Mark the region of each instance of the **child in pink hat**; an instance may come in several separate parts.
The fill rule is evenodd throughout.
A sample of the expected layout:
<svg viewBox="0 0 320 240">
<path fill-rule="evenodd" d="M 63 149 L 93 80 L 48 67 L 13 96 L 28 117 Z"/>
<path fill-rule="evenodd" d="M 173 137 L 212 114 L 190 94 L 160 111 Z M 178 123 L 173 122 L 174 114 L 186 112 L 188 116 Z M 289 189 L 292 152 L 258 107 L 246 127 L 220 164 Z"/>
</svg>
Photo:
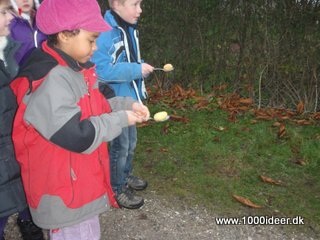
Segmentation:
<svg viewBox="0 0 320 240">
<path fill-rule="evenodd" d="M 147 107 L 131 98 L 115 97 L 111 88 L 105 88 L 104 94 L 108 96 L 108 100 L 100 93 L 94 66 L 89 60 L 96 49 L 96 40 L 100 32 L 107 31 L 111 28 L 102 18 L 97 0 L 45 0 L 40 6 L 37 13 L 37 21 L 39 29 L 48 35 L 48 40 L 42 44 L 42 49 L 35 49 L 27 60 L 18 77 L 11 85 L 17 98 L 18 108 L 13 127 L 13 137 L 17 159 L 21 166 L 21 172 L 27 199 L 33 220 L 39 227 L 50 230 L 50 240 L 62 240 L 100 239 L 99 214 L 106 211 L 111 206 L 118 207 L 110 183 L 109 157 L 106 143 L 118 136 L 124 128 L 147 120 L 150 115 Z"/>
<path fill-rule="evenodd" d="M 13 20 L 12 11 L 9 0 L 0 0 L 0 100 L 0 174 L 0 239 L 3 240 L 5 236 L 4 230 L 10 218 L 10 216 L 17 213 L 17 222 L 21 235 L 21 239 L 44 240 L 42 230 L 33 223 L 27 205 L 20 174 L 20 168 L 15 156 L 11 135 L 12 133 L 12 126 L 17 105 L 16 104 L 16 99 L 10 87 L 10 84 L 18 72 L 18 66 L 14 56 L 19 48 L 19 44 L 10 37 L 10 24 Z"/>
</svg>

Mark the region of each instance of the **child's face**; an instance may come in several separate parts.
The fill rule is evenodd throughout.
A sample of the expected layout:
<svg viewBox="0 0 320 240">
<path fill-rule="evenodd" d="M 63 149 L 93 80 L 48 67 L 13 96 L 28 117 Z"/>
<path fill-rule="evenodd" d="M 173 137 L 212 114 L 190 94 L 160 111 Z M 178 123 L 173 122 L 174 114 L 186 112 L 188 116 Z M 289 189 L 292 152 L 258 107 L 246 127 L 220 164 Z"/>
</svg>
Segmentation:
<svg viewBox="0 0 320 240">
<path fill-rule="evenodd" d="M 15 0 L 17 4 L 18 8 L 20 8 L 21 9 L 23 13 L 29 14 L 33 8 L 34 6 L 34 0 Z"/>
<path fill-rule="evenodd" d="M 141 5 L 142 0 L 127 0 L 123 3 L 119 2 L 121 1 L 116 0 L 114 3 L 114 11 L 125 21 L 131 24 L 136 24 L 142 12 Z"/>
<path fill-rule="evenodd" d="M 90 60 L 95 50 L 97 50 L 96 41 L 96 40 L 99 35 L 99 33 L 95 32 L 89 32 L 81 29 L 79 33 L 79 34 L 72 36 L 71 35 L 67 36 L 67 35 L 63 37 L 63 40 L 58 43 L 58 47 L 78 62 L 83 63 L 85 63 Z"/>
<path fill-rule="evenodd" d="M 13 19 L 13 15 L 12 15 L 10 10 L 9 9 L 9 5 L 8 5 L 4 3 L 0 4 L 0 36 L 6 36 L 10 34 L 10 30 L 9 25 L 12 19 Z"/>
</svg>

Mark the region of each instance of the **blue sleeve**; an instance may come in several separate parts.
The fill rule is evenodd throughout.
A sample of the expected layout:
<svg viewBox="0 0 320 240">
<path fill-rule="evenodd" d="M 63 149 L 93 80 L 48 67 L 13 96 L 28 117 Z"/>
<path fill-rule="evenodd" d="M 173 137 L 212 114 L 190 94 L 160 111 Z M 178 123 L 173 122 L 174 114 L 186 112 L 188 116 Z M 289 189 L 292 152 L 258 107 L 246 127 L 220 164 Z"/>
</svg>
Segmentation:
<svg viewBox="0 0 320 240">
<path fill-rule="evenodd" d="M 112 55 L 115 48 L 113 45 L 112 32 L 118 30 L 114 29 L 110 31 L 102 33 L 97 40 L 97 49 L 93 55 L 92 60 L 96 65 L 96 71 L 101 80 L 104 80 L 110 83 L 115 83 L 130 82 L 133 80 L 142 78 L 141 64 L 137 63 L 122 62 L 118 62 L 114 63 L 114 59 Z"/>
</svg>

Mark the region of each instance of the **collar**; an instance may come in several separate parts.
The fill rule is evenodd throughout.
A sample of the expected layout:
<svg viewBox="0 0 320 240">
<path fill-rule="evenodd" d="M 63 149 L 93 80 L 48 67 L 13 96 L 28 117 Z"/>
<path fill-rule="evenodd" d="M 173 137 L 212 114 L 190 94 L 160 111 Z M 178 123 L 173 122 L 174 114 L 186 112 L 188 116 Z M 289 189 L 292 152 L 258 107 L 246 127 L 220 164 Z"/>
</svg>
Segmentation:
<svg viewBox="0 0 320 240">
<path fill-rule="evenodd" d="M 78 72 L 82 71 L 82 70 L 91 68 L 95 65 L 90 61 L 85 62 L 87 63 L 80 63 L 75 60 L 69 55 L 67 54 L 63 51 L 57 48 L 50 44 L 48 44 L 48 47 L 52 49 L 59 54 L 59 55 L 70 68 L 75 71 Z"/>
<path fill-rule="evenodd" d="M 4 61 L 5 63 L 4 51 L 8 43 L 7 37 L 5 36 L 1 36 L 0 39 L 0 59 Z"/>
<path fill-rule="evenodd" d="M 22 17 L 15 15 L 13 15 L 14 17 L 10 23 L 10 29 L 15 29 L 17 26 L 21 28 L 22 26 L 23 28 L 26 27 L 30 28 L 34 31 L 39 29 L 38 28 L 36 22 L 36 18 L 33 19 L 32 24 L 26 19 Z"/>
<path fill-rule="evenodd" d="M 137 24 L 131 24 L 123 20 L 117 13 L 112 10 L 110 12 L 119 26 L 125 29 L 129 28 L 130 27 L 134 28 L 135 29 L 137 28 Z"/>
</svg>

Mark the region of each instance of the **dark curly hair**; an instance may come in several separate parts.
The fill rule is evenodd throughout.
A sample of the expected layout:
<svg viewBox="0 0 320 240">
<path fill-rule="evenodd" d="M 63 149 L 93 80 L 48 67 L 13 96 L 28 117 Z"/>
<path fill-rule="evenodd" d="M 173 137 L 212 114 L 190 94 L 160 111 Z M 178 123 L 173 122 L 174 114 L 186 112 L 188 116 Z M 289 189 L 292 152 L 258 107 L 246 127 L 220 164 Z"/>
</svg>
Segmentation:
<svg viewBox="0 0 320 240">
<path fill-rule="evenodd" d="M 48 44 L 53 46 L 57 44 L 58 42 L 58 33 L 54 33 L 56 34 L 48 35 L 48 40 L 47 38 Z M 75 29 L 77 30 L 71 30 L 73 31 L 66 30 L 62 32 L 65 33 L 67 35 L 71 36 L 75 36 L 79 34 L 80 33 L 80 29 Z"/>
</svg>

